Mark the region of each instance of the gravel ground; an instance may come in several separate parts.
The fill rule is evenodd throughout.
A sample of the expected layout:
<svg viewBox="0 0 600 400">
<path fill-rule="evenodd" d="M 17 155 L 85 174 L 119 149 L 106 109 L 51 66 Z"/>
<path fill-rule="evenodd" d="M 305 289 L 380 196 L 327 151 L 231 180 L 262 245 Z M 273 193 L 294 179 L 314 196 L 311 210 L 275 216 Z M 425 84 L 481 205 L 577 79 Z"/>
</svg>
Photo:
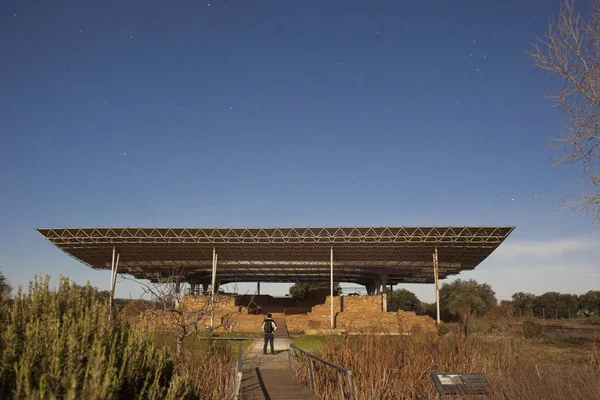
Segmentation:
<svg viewBox="0 0 600 400">
<path fill-rule="evenodd" d="M 264 339 L 256 339 L 249 347 L 243 358 L 244 370 L 251 370 L 256 368 L 265 369 L 290 369 L 289 357 L 290 355 L 289 351 L 290 339 L 275 339 L 274 342 L 275 355 L 270 355 L 270 348 L 268 348 L 269 354 L 267 355 L 263 355 L 263 351 Z"/>
</svg>

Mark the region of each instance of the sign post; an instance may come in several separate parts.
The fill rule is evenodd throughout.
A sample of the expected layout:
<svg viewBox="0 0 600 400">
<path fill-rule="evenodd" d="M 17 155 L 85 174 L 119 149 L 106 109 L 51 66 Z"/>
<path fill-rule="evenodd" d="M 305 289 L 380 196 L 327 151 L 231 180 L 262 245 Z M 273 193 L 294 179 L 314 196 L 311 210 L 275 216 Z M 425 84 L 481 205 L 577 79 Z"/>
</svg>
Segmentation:
<svg viewBox="0 0 600 400">
<path fill-rule="evenodd" d="M 440 399 L 444 399 L 445 396 L 454 395 L 485 395 L 489 394 L 489 383 L 483 374 L 471 374 L 456 372 L 432 372 L 430 374 L 440 396 Z"/>
</svg>

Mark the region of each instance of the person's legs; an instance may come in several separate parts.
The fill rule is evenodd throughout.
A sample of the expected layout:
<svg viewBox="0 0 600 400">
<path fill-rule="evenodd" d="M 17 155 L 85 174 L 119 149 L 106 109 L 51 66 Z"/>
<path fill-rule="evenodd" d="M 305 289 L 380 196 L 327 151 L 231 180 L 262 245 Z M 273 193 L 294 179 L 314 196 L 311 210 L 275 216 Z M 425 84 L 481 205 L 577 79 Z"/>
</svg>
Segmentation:
<svg viewBox="0 0 600 400">
<path fill-rule="evenodd" d="M 264 338 L 264 343 L 263 354 L 267 355 L 267 346 L 269 339 L 269 335 L 265 333 Z"/>
<path fill-rule="evenodd" d="M 276 354 L 274 352 L 274 334 L 270 334 L 270 343 L 271 353 L 272 355 Z"/>
</svg>

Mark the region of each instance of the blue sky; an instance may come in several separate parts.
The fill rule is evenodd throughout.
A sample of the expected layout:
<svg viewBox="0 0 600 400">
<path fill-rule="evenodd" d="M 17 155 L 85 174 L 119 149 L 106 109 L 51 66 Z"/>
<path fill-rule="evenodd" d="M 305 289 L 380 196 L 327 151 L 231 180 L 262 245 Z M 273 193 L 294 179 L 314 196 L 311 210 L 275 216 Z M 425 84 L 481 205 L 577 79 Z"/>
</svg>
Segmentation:
<svg viewBox="0 0 600 400">
<path fill-rule="evenodd" d="M 489 282 L 502 299 L 522 290 L 540 293 L 550 290 L 579 293 L 600 287 L 599 240 L 589 220 L 557 207 L 559 202 L 584 189 L 576 169 L 553 165 L 548 139 L 559 134 L 557 112 L 541 95 L 555 83 L 548 74 L 534 68 L 524 51 L 537 36 L 543 35 L 550 15 L 558 13 L 559 1 L 293 1 L 139 1 L 41 2 L 4 0 L 0 5 L 0 244 L 0 270 L 16 285 L 25 284 L 36 274 L 63 275 L 107 289 L 110 273 L 92 271 L 61 253 L 33 230 L 37 227 L 88 226 L 243 226 L 516 225 L 510 239 L 475 271 L 458 277 Z M 433 300 L 429 286 L 409 286 L 424 300 Z M 116 295 L 138 294 L 132 283 L 121 285 Z M 287 285 L 263 285 L 271 294 L 284 294 Z"/>
</svg>

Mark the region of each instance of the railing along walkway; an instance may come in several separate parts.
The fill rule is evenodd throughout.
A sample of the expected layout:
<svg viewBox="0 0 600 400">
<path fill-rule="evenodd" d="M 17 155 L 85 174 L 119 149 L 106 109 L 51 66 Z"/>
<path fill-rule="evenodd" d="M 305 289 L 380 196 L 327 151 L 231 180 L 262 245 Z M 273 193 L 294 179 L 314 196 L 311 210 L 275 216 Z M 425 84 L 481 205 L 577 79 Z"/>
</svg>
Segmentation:
<svg viewBox="0 0 600 400">
<path fill-rule="evenodd" d="M 321 395 L 325 395 L 332 399 L 333 393 L 319 393 L 318 383 L 317 380 L 326 379 L 327 370 L 315 367 L 315 360 L 321 366 L 332 368 L 336 370 L 338 383 L 339 387 L 337 391 L 340 399 L 345 400 L 345 399 L 354 400 L 352 381 L 352 371 L 323 359 L 318 356 L 290 344 L 291 353 L 296 369 L 301 369 L 304 367 L 297 368 L 298 364 L 304 361 L 306 365 L 307 383 L 308 386 L 315 396 Z"/>
<path fill-rule="evenodd" d="M 242 344 L 239 344 L 238 353 L 238 357 L 236 369 L 235 390 L 235 395 L 234 399 L 239 400 L 240 398 L 241 388 L 241 384 L 243 376 L 243 351 Z"/>
</svg>

